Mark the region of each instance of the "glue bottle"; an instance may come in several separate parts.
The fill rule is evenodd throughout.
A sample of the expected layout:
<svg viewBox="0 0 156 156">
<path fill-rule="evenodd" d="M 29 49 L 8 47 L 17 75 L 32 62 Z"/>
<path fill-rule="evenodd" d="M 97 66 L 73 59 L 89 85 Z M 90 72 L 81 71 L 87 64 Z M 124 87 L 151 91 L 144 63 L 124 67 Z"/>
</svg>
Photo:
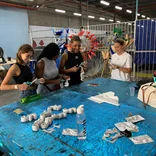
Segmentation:
<svg viewBox="0 0 156 156">
<path fill-rule="evenodd" d="M 82 140 L 86 139 L 86 119 L 84 111 L 84 105 L 80 105 L 77 109 L 76 122 L 77 120 L 77 135 L 78 139 Z"/>
<path fill-rule="evenodd" d="M 27 103 L 35 101 L 41 99 L 41 95 L 40 94 L 37 94 L 33 95 L 20 99 L 20 102 L 23 103 Z"/>
</svg>

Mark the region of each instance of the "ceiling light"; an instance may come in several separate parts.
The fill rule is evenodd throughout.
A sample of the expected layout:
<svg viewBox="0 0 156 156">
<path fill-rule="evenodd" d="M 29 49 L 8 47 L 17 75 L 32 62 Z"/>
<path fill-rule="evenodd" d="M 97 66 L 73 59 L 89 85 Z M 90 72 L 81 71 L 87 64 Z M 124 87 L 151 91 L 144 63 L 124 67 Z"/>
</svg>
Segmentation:
<svg viewBox="0 0 156 156">
<path fill-rule="evenodd" d="M 65 13 L 66 11 L 58 9 L 55 9 L 56 12 Z"/>
<path fill-rule="evenodd" d="M 132 11 L 130 10 L 126 10 L 127 13 L 132 13 Z"/>
<path fill-rule="evenodd" d="M 115 6 L 116 9 L 121 10 L 122 10 L 122 7 L 118 6 Z"/>
<path fill-rule="evenodd" d="M 141 15 L 142 19 L 143 18 L 147 17 L 145 15 Z"/>
<path fill-rule="evenodd" d="M 121 21 L 116 21 L 117 23 L 121 23 Z"/>
<path fill-rule="evenodd" d="M 82 16 L 82 14 L 78 13 L 72 13 L 76 16 Z"/>
<path fill-rule="evenodd" d="M 152 19 L 151 21 L 153 22 L 155 20 Z"/>
<path fill-rule="evenodd" d="M 37 5 L 34 7 L 38 8 L 41 6 Z"/>
<path fill-rule="evenodd" d="M 111 22 L 113 22 L 113 20 L 111 19 L 108 20 Z"/>
<path fill-rule="evenodd" d="M 100 17 L 99 19 L 101 20 L 105 20 L 105 18 Z"/>
<path fill-rule="evenodd" d="M 96 17 L 92 16 L 89 15 L 88 18 L 92 18 L 92 19 Z"/>
<path fill-rule="evenodd" d="M 137 12 L 137 16 L 140 16 L 139 12 L 138 14 Z"/>
<path fill-rule="evenodd" d="M 110 3 L 105 1 L 101 0 L 100 3 L 108 6 L 110 5 Z"/>
<path fill-rule="evenodd" d="M 148 16 L 147 19 L 150 19 Z"/>
</svg>

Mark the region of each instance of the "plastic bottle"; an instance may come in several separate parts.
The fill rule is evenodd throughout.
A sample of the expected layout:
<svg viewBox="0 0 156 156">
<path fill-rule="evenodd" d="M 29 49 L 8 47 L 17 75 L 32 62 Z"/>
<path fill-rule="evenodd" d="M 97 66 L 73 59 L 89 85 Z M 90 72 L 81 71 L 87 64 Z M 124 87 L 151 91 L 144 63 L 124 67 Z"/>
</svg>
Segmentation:
<svg viewBox="0 0 156 156">
<path fill-rule="evenodd" d="M 86 139 L 86 119 L 84 111 L 84 105 L 80 105 L 77 109 L 76 121 L 77 123 L 77 135 L 78 139 L 82 140 Z"/>
<path fill-rule="evenodd" d="M 35 101 L 41 99 L 41 95 L 40 94 L 37 94 L 33 95 L 20 99 L 20 102 L 23 103 L 27 103 Z"/>
</svg>

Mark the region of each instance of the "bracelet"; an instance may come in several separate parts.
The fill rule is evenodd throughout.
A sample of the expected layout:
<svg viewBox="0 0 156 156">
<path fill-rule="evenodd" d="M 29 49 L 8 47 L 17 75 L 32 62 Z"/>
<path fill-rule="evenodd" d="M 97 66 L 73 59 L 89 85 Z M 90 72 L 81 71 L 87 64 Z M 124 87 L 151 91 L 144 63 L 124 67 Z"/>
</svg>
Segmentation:
<svg viewBox="0 0 156 156">
<path fill-rule="evenodd" d="M 18 88 L 19 90 L 18 85 L 15 85 L 14 87 L 17 91 Z"/>
</svg>

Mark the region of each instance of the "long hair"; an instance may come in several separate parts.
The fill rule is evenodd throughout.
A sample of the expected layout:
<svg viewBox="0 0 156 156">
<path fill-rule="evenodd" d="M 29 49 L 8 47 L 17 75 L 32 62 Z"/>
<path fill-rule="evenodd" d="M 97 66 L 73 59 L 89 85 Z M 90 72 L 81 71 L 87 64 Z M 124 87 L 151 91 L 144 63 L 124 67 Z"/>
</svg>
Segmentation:
<svg viewBox="0 0 156 156">
<path fill-rule="evenodd" d="M 42 52 L 37 59 L 37 61 L 38 61 L 44 57 L 48 58 L 46 59 L 51 59 L 56 56 L 59 55 L 60 50 L 57 44 L 55 43 L 49 43 L 43 50 Z"/>
<path fill-rule="evenodd" d="M 22 64 L 23 62 L 22 57 L 21 59 L 21 54 L 28 53 L 31 51 L 34 55 L 34 49 L 28 44 L 23 44 L 18 50 L 18 52 L 16 54 L 16 62 Z"/>
</svg>

